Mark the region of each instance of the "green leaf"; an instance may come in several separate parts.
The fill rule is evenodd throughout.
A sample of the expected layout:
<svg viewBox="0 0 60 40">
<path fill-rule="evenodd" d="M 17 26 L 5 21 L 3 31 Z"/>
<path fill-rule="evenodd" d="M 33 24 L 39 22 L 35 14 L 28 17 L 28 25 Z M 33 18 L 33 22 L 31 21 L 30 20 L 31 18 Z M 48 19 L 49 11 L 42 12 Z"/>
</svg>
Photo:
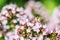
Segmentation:
<svg viewBox="0 0 60 40">
<path fill-rule="evenodd" d="M 11 3 L 14 3 L 18 5 L 18 6 L 22 6 L 23 7 L 28 0 L 11 0 Z"/>
<path fill-rule="evenodd" d="M 3 35 L 1 38 L 0 36 L 0 40 L 5 40 Z"/>
</svg>

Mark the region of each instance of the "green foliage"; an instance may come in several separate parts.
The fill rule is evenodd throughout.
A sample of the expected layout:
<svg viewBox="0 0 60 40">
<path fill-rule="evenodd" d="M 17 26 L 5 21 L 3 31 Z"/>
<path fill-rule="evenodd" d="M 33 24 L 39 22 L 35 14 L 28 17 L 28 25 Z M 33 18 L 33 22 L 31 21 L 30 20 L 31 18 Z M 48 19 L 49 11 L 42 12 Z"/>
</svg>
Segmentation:
<svg viewBox="0 0 60 40">
<path fill-rule="evenodd" d="M 56 35 L 56 33 L 52 33 L 50 36 L 50 40 L 56 40 L 57 33 Z"/>
<path fill-rule="evenodd" d="M 29 0 L 11 0 L 10 3 L 14 3 L 18 5 L 18 6 L 22 6 L 23 8 L 24 4 Z"/>
<path fill-rule="evenodd" d="M 0 40 L 5 40 L 3 35 L 1 38 L 0 36 Z"/>
<path fill-rule="evenodd" d="M 5 5 L 7 0 L 0 0 L 0 11 L 4 5 Z"/>
<path fill-rule="evenodd" d="M 44 6 L 47 8 L 50 13 L 50 15 L 51 15 L 53 11 L 56 6 L 56 2 L 53 0 L 46 0 L 44 1 L 43 2 Z"/>
</svg>

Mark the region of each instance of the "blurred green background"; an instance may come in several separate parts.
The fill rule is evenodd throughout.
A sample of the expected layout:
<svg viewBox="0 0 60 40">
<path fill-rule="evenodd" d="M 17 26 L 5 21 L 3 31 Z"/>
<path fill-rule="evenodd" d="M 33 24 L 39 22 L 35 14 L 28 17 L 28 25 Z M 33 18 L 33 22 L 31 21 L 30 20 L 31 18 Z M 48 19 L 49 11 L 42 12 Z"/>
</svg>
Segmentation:
<svg viewBox="0 0 60 40">
<path fill-rule="evenodd" d="M 60 4 L 60 0 L 34 0 L 37 1 L 42 2 L 45 7 L 47 8 L 50 13 L 51 16 L 52 13 L 54 8 Z M 19 5 L 17 6 L 22 6 L 23 7 L 25 3 L 29 1 L 30 0 L 0 0 L 0 12 L 2 8 L 2 7 L 6 5 L 6 4 L 13 3 Z"/>
</svg>

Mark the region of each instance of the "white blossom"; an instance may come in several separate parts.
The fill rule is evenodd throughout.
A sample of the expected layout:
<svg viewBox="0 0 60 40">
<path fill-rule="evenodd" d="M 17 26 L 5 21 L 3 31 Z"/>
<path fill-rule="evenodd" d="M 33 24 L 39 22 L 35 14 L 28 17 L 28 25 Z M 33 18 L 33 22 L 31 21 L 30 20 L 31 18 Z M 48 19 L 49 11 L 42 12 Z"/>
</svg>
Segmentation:
<svg viewBox="0 0 60 40">
<path fill-rule="evenodd" d="M 17 7 L 16 11 L 20 12 L 24 11 L 22 7 L 18 8 Z"/>
<path fill-rule="evenodd" d="M 25 31 L 27 31 L 27 33 L 31 31 L 29 28 Z"/>
<path fill-rule="evenodd" d="M 3 28 L 4 32 L 5 31 L 8 29 L 9 29 L 11 28 L 7 25 L 4 25 Z"/>
<path fill-rule="evenodd" d="M 20 40 L 24 40 L 24 36 L 23 38 L 21 35 Z"/>
<path fill-rule="evenodd" d="M 33 37 L 32 40 L 36 40 L 36 37 Z"/>
<path fill-rule="evenodd" d="M 43 40 L 43 35 L 40 35 L 37 40 Z"/>
<path fill-rule="evenodd" d="M 32 26 L 30 27 L 34 26 L 34 24 L 30 22 L 29 23 L 28 21 L 27 26 Z"/>
<path fill-rule="evenodd" d="M 20 14 L 16 14 L 16 17 L 20 17 Z"/>
<path fill-rule="evenodd" d="M 7 20 L 3 20 L 2 23 L 4 25 L 8 24 L 7 23 Z"/>
<path fill-rule="evenodd" d="M 14 22 L 12 23 L 17 23 L 17 20 L 15 19 L 11 20 Z"/>
<path fill-rule="evenodd" d="M 20 26 L 20 30 L 21 28 L 23 31 L 24 27 L 25 26 Z"/>
</svg>

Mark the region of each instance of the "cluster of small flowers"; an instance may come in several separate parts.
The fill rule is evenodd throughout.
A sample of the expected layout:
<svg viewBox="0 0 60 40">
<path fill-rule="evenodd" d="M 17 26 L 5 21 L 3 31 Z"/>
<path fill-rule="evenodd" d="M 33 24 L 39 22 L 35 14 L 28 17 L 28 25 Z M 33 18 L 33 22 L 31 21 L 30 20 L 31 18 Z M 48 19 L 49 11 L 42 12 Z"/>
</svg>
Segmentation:
<svg viewBox="0 0 60 40">
<path fill-rule="evenodd" d="M 47 26 L 47 24 L 43 24 L 40 22 L 39 18 L 36 18 L 32 15 L 33 12 L 32 12 L 33 10 L 32 9 L 34 9 L 36 13 L 38 10 L 40 6 L 40 3 L 38 2 L 36 3 L 32 1 L 28 2 L 28 4 L 26 4 L 25 9 L 21 7 L 18 7 L 16 4 L 9 4 L 9 5 L 4 6 L 0 14 L 0 38 L 4 34 L 5 40 L 50 40 L 50 36 L 53 36 L 53 37 L 58 40 L 60 36 L 60 34 L 58 32 L 56 32 L 56 28 L 52 29 L 51 28 Z M 45 12 L 42 14 L 41 15 L 43 15 L 42 17 L 45 15 Z M 34 4 L 37 4 L 34 6 Z M 41 13 L 41 11 L 39 13 Z M 12 30 L 11 32 L 10 30 Z M 57 39 L 58 36 L 58 39 Z M 35 9 L 35 8 L 37 8 Z M 55 37 L 55 36 L 57 36 Z M 31 4 L 30 3 L 31 3 Z M 44 15 L 43 14 L 44 14 Z M 46 16 L 45 16 L 46 17 Z M 58 34 L 57 34 L 58 33 Z M 50 36 L 49 35 L 50 35 Z"/>
</svg>

